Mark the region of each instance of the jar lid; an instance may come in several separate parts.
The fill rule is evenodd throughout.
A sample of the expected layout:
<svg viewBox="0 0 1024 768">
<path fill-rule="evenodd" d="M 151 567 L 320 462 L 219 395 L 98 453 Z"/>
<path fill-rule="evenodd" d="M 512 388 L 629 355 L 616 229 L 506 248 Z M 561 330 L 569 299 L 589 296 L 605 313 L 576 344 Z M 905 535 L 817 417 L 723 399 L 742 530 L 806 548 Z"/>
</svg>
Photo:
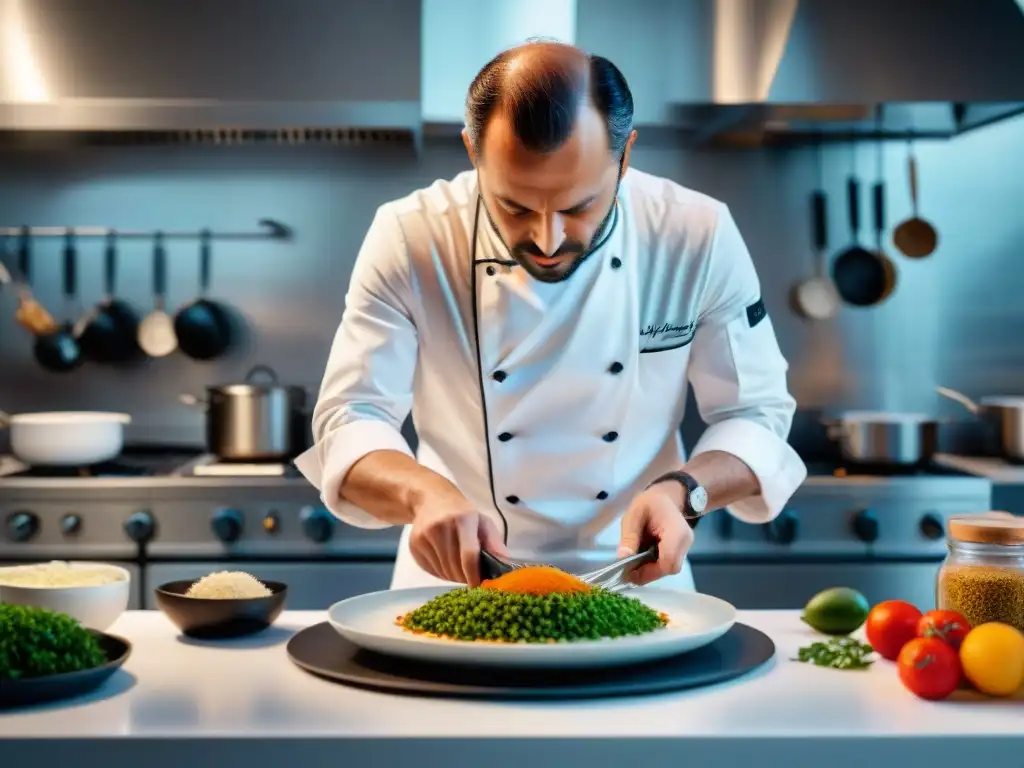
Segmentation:
<svg viewBox="0 0 1024 768">
<path fill-rule="evenodd" d="M 1017 517 L 1005 512 L 993 512 L 976 515 L 950 518 L 948 528 L 950 538 L 967 543 L 1018 545 L 1024 544 L 1024 517 Z"/>
</svg>

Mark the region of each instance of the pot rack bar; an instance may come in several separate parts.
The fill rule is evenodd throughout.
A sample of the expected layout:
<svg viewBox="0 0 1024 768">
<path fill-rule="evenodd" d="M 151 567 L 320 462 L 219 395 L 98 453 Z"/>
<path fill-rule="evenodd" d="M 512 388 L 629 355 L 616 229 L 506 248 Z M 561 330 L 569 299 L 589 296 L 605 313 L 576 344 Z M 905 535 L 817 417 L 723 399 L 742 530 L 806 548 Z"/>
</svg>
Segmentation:
<svg viewBox="0 0 1024 768">
<path fill-rule="evenodd" d="M 153 239 L 159 234 L 165 239 L 199 239 L 205 236 L 217 240 L 286 239 L 292 238 L 292 228 L 274 219 L 265 218 L 258 221 L 259 230 L 248 231 L 182 230 L 146 230 L 122 229 L 94 226 L 38 226 L 0 227 L 0 237 L 18 238 L 27 235 L 32 238 L 63 238 L 69 235 L 75 238 L 106 238 L 112 235 L 118 239 Z"/>
</svg>

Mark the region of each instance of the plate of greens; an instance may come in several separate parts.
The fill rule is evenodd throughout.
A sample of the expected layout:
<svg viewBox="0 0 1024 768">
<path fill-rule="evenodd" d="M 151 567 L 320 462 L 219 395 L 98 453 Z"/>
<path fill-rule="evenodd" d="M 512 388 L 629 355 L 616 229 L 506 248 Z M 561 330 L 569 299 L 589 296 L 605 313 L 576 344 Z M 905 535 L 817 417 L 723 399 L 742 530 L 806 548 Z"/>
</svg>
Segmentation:
<svg viewBox="0 0 1024 768">
<path fill-rule="evenodd" d="M 85 628 L 78 621 L 67 615 L 35 607 L 0 603 L 0 708 L 10 708 L 66 699 L 89 692 L 99 687 L 125 663 L 131 652 L 131 644 L 122 638 Z"/>
<path fill-rule="evenodd" d="M 736 619 L 736 608 L 723 600 L 700 593 L 641 587 L 620 594 L 593 588 L 543 593 L 495 589 L 486 582 L 480 588 L 429 587 L 371 593 L 337 602 L 328 611 L 329 622 L 340 635 L 367 651 L 425 661 L 446 663 L 529 667 L 591 667 L 635 664 L 685 653 L 711 643 L 729 631 Z"/>
</svg>

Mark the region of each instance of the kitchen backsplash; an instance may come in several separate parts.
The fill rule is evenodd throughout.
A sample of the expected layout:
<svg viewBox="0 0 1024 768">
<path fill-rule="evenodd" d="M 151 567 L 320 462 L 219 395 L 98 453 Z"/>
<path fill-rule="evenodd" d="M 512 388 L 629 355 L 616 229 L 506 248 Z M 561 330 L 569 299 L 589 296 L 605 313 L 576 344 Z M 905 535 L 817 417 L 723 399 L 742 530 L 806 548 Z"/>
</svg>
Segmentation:
<svg viewBox="0 0 1024 768">
<path fill-rule="evenodd" d="M 294 228 L 294 240 L 215 243 L 211 294 L 238 310 L 249 328 L 236 350 L 222 360 L 199 364 L 178 355 L 125 369 L 88 366 L 68 375 L 48 374 L 34 363 L 29 336 L 13 322 L 14 297 L 0 295 L 0 410 L 122 409 L 132 413 L 131 439 L 200 443 L 204 414 L 178 402 L 179 393 L 202 393 L 205 385 L 240 380 L 254 363 L 271 364 L 284 382 L 305 385 L 315 393 L 342 308 L 353 260 L 377 205 L 468 167 L 461 144 L 429 145 L 422 157 L 400 148 L 306 146 L 114 148 L 0 154 L 0 225 L 95 225 L 149 229 L 252 229 L 260 217 L 274 217 Z M 1024 270 L 1019 266 L 1024 239 L 1024 118 L 945 142 L 919 142 L 921 213 L 939 229 L 940 247 L 931 258 L 910 263 L 885 239 L 900 272 L 897 292 L 885 305 L 870 309 L 844 308 L 837 320 L 813 325 L 796 317 L 787 306 L 790 286 L 813 270 L 807 197 L 817 183 L 815 151 L 808 149 L 781 151 L 685 152 L 662 141 L 646 146 L 642 131 L 632 160 L 636 168 L 666 176 L 729 203 L 759 267 L 765 300 L 791 367 L 791 386 L 802 408 L 812 412 L 847 407 L 934 411 L 968 422 L 962 411 L 933 394 L 938 383 L 974 393 L 1024 393 Z M 876 170 L 876 147 L 829 147 L 825 160 L 831 253 L 852 241 L 846 215 L 845 179 L 856 161 L 862 184 L 862 242 L 872 241 L 868 201 Z M 122 243 L 118 293 L 142 314 L 152 308 L 150 242 Z M 189 240 L 168 242 L 170 308 L 195 298 L 199 247 Z M 890 229 L 909 214 L 905 144 L 893 142 L 883 147 Z M 35 247 L 34 282 L 38 296 L 55 312 L 62 312 L 59 240 L 49 240 Z M 79 255 L 80 311 L 101 298 L 102 242 L 82 242 Z"/>
</svg>

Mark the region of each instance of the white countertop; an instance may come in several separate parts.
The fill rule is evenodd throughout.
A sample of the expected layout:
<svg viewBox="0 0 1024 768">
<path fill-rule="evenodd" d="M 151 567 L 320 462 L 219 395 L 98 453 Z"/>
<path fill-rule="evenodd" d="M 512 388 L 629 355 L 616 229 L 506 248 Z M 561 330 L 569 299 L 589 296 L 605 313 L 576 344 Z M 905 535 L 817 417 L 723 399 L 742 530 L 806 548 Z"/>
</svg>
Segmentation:
<svg viewBox="0 0 1024 768">
<path fill-rule="evenodd" d="M 285 612 L 274 627 L 258 636 L 214 643 L 187 640 L 159 611 L 128 612 L 108 631 L 132 640 L 133 653 L 123 669 L 98 692 L 79 701 L 0 713 L 0 750 L 9 766 L 72 759 L 92 765 L 177 766 L 192 759 L 210 765 L 268 765 L 283 759 L 307 766 L 332 763 L 330 756 L 373 760 L 381 765 L 396 764 L 402 755 L 417 755 L 416 765 L 519 765 L 527 759 L 531 768 L 549 764 L 622 765 L 642 741 L 661 754 L 692 758 L 702 756 L 728 766 L 756 758 L 760 765 L 859 766 L 873 759 L 883 766 L 898 755 L 933 768 L 1013 755 L 1015 766 L 1024 763 L 1024 694 L 1013 700 L 990 700 L 966 691 L 938 704 L 918 700 L 901 686 L 894 665 L 880 660 L 866 673 L 823 669 L 790 661 L 797 649 L 816 638 L 793 611 L 741 611 L 740 620 L 770 634 L 777 646 L 777 657 L 765 667 L 738 681 L 692 691 L 646 697 L 575 702 L 499 703 L 404 697 L 352 689 L 311 676 L 290 663 L 284 647 L 292 632 L 325 619 L 322 612 Z"/>
</svg>

